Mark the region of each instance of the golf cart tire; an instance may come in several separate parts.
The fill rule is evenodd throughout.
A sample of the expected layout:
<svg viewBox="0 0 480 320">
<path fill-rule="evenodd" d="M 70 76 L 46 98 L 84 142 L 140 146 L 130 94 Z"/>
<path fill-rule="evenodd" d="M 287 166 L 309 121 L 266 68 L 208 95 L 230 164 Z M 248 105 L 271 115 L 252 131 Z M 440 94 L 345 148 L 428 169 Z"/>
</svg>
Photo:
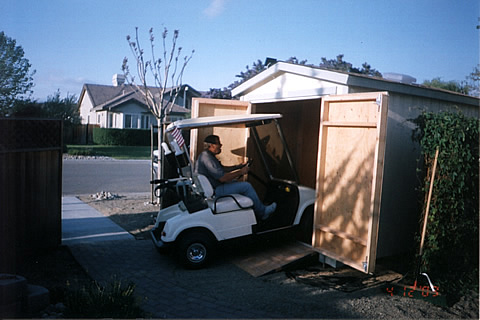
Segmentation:
<svg viewBox="0 0 480 320">
<path fill-rule="evenodd" d="M 313 228 L 314 210 L 314 206 L 312 205 L 306 208 L 303 213 L 299 224 L 296 229 L 296 236 L 297 240 L 308 244 L 311 244 L 312 240 Z"/>
<path fill-rule="evenodd" d="M 193 231 L 188 231 L 182 235 L 178 242 L 177 250 L 179 262 L 185 267 L 189 269 L 200 269 L 208 265 L 214 256 L 216 242 L 207 231 L 197 230 L 191 230 Z"/>
</svg>

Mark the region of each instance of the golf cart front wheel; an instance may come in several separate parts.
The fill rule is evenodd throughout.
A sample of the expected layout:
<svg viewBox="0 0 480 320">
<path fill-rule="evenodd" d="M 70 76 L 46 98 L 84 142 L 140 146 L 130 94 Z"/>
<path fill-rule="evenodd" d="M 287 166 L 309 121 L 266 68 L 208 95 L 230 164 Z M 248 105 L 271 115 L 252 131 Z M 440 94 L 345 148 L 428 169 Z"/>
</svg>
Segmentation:
<svg viewBox="0 0 480 320">
<path fill-rule="evenodd" d="M 214 243 L 210 236 L 203 232 L 192 232 L 183 236 L 179 243 L 179 248 L 178 252 L 180 261 L 184 266 L 190 269 L 198 269 L 202 268 L 208 264 L 211 260 L 214 253 Z"/>
</svg>

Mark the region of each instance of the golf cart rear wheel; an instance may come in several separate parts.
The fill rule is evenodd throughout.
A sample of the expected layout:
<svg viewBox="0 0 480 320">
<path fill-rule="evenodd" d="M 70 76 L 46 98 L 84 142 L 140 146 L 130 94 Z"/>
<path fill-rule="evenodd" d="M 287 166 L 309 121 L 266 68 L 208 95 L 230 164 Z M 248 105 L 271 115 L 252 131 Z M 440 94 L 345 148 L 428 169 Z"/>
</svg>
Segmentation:
<svg viewBox="0 0 480 320">
<path fill-rule="evenodd" d="M 194 231 L 186 234 L 180 239 L 178 249 L 178 256 L 180 261 L 186 268 L 193 269 L 199 269 L 205 267 L 211 260 L 214 254 L 214 242 L 211 237 L 205 232 L 198 231 Z"/>
</svg>

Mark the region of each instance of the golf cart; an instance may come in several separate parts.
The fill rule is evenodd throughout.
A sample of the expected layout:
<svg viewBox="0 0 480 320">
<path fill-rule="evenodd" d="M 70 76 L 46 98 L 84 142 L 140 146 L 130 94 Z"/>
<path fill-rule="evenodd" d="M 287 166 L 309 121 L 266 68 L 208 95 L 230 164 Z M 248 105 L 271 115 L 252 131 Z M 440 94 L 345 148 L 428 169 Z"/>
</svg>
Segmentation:
<svg viewBox="0 0 480 320">
<path fill-rule="evenodd" d="M 182 264 L 189 268 L 202 268 L 213 258 L 216 246 L 219 242 L 251 236 L 255 236 L 276 231 L 290 229 L 306 236 L 305 242 L 311 243 L 313 212 L 315 193 L 313 189 L 298 185 L 298 179 L 278 121 L 282 114 L 251 114 L 246 115 L 202 117 L 177 121 L 169 125 L 166 130 L 167 141 L 162 146 L 167 164 L 177 168 L 177 176 L 169 179 L 150 181 L 156 185 L 155 192 L 158 197 L 163 197 L 172 190 L 178 198 L 178 202 L 160 210 L 151 233 L 152 241 L 161 253 L 173 249 Z M 251 199 L 239 194 L 215 197 L 213 188 L 205 176 L 194 173 L 194 160 L 187 156 L 189 152 L 179 130 L 202 129 L 210 130 L 231 127 L 244 131 L 247 138 L 245 159 L 254 159 L 248 174 L 248 181 L 252 183 L 260 198 L 266 203 L 277 202 L 277 210 L 266 220 L 257 219 L 252 208 L 253 204 Z"/>
</svg>

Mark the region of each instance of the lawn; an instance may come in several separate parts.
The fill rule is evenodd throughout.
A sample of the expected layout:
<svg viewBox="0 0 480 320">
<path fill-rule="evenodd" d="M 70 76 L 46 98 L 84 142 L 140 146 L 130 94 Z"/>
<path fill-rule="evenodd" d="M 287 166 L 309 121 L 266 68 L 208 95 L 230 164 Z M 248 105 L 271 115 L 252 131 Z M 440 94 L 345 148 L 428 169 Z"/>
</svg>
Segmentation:
<svg viewBox="0 0 480 320">
<path fill-rule="evenodd" d="M 150 146 L 123 146 L 101 145 L 67 145 L 68 150 L 67 153 L 71 155 L 98 156 L 106 156 L 111 157 L 117 159 L 150 159 Z"/>
</svg>

